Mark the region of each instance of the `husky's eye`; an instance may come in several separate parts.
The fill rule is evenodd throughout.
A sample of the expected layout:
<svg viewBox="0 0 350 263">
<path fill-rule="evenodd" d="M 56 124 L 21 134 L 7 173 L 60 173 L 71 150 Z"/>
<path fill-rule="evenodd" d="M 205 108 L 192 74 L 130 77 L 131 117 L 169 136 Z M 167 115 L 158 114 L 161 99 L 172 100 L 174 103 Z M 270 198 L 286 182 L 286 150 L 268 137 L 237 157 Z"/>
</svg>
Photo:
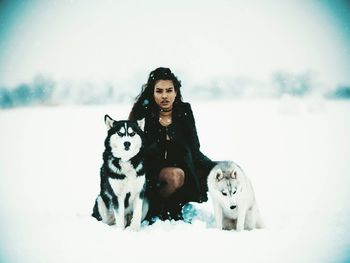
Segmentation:
<svg viewBox="0 0 350 263">
<path fill-rule="evenodd" d="M 226 192 L 222 192 L 222 195 L 227 196 L 227 193 Z"/>
<path fill-rule="evenodd" d="M 133 132 L 128 135 L 132 137 L 135 136 L 136 133 L 134 132 Z"/>
<path fill-rule="evenodd" d="M 235 191 L 231 194 L 235 194 L 236 193 L 236 189 Z"/>
<path fill-rule="evenodd" d="M 120 137 L 124 136 L 124 133 L 118 132 L 117 133 Z"/>
</svg>

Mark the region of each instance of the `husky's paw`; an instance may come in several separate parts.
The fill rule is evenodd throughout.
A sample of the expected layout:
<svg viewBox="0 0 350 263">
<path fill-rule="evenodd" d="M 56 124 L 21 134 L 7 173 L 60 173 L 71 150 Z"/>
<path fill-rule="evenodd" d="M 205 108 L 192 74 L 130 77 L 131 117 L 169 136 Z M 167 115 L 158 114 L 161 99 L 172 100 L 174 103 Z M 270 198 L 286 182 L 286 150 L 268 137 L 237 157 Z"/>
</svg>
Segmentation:
<svg viewBox="0 0 350 263">
<path fill-rule="evenodd" d="M 140 224 L 131 224 L 129 228 L 129 230 L 137 232 L 140 231 L 141 227 Z"/>
<path fill-rule="evenodd" d="M 236 228 L 236 232 L 240 232 L 244 230 L 244 227 L 242 226 L 237 226 Z"/>
<path fill-rule="evenodd" d="M 122 223 L 116 222 L 115 227 L 119 229 L 124 230 L 125 228 L 125 227 L 124 223 Z"/>
</svg>

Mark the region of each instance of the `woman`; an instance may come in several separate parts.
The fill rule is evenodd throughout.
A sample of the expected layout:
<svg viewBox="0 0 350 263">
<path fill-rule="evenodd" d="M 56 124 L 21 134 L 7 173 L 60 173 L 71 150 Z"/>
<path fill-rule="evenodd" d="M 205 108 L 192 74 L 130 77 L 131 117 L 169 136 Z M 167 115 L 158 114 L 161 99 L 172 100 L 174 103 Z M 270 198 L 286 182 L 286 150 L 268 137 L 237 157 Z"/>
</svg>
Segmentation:
<svg viewBox="0 0 350 263">
<path fill-rule="evenodd" d="M 147 182 L 147 186 L 146 195 L 150 201 L 149 219 L 155 216 L 165 219 L 181 219 L 181 209 L 184 204 L 191 201 L 203 202 L 207 200 L 206 178 L 210 170 L 215 164 L 201 152 L 194 119 L 190 104 L 182 101 L 181 89 L 181 83 L 169 68 L 164 68 L 160 67 L 151 72 L 147 82 L 143 87 L 141 92 L 137 98 L 129 116 L 130 120 L 134 121 L 145 118 L 145 163 Z"/>
</svg>

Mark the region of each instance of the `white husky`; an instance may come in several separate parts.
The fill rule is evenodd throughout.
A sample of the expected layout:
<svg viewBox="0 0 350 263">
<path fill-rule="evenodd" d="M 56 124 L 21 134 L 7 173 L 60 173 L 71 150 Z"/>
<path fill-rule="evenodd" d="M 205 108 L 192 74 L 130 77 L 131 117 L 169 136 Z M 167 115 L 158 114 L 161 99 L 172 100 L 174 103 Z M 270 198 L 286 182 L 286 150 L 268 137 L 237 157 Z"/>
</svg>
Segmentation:
<svg viewBox="0 0 350 263">
<path fill-rule="evenodd" d="M 263 225 L 257 205 L 253 188 L 251 182 L 238 165 L 231 161 L 221 161 L 210 172 L 207 179 L 209 195 L 210 195 L 213 205 L 216 224 L 219 229 L 225 229 L 230 230 L 235 228 L 238 231 L 245 229 L 251 230 L 255 228 L 261 228 Z"/>
</svg>

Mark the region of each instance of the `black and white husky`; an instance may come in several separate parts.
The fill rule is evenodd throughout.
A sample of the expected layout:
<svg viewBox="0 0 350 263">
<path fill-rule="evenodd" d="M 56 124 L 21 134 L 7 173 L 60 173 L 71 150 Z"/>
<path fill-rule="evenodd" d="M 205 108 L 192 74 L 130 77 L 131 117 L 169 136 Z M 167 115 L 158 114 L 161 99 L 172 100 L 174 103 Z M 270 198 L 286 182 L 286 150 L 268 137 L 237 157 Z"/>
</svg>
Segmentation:
<svg viewBox="0 0 350 263">
<path fill-rule="evenodd" d="M 263 225 L 258 207 L 255 198 L 253 187 L 250 181 L 243 171 L 238 165 L 231 161 L 221 161 L 210 172 L 207 179 L 209 195 L 211 198 L 213 205 L 216 224 L 219 229 L 225 229 L 229 230 L 234 229 L 238 231 L 245 229 L 251 230 L 255 228 L 261 228 Z"/>
<path fill-rule="evenodd" d="M 142 153 L 144 120 L 135 123 L 130 121 L 115 121 L 106 114 L 105 118 L 108 134 L 105 140 L 105 150 L 103 154 L 103 164 L 100 171 L 100 193 L 95 202 L 92 216 L 98 220 L 110 225 L 114 224 L 123 229 L 128 226 L 133 230 L 138 231 L 141 226 L 141 222 L 147 214 L 148 208 L 148 204 L 144 197 L 146 182 Z"/>
</svg>

